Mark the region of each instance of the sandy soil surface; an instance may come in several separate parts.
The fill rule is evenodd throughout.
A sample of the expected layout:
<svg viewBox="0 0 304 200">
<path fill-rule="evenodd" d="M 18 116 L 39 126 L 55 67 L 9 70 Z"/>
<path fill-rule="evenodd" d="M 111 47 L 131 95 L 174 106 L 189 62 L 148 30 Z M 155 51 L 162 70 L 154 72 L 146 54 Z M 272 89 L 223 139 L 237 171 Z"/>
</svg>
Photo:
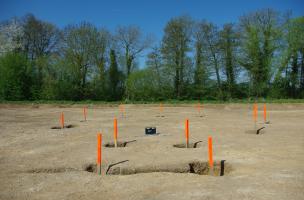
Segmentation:
<svg viewBox="0 0 304 200">
<path fill-rule="evenodd" d="M 164 105 L 163 117 L 156 117 L 160 114 L 158 105 L 125 105 L 126 117 L 122 118 L 117 106 L 89 106 L 87 121 L 83 122 L 82 108 L 78 106 L 56 106 L 46 105 L 34 106 L 0 105 L 0 200 L 19 199 L 162 199 L 234 199 L 272 199 L 281 200 L 304 199 L 304 104 L 274 104 L 268 105 L 268 119 L 271 124 L 263 124 L 262 104 L 259 108 L 257 128 L 266 127 L 259 135 L 253 133 L 254 126 L 252 118 L 252 105 L 246 104 L 228 104 L 226 105 L 204 105 L 203 117 L 200 117 L 195 105 L 174 106 Z M 217 163 L 225 159 L 224 176 L 198 175 L 190 167 L 191 163 L 199 163 L 203 166 L 208 160 L 208 136 L 212 136 L 214 159 Z M 118 122 L 118 142 L 136 141 L 128 143 L 125 148 L 102 148 L 102 175 L 97 175 L 94 169 L 96 162 L 97 131 L 103 131 L 103 144 L 113 141 L 113 119 L 116 115 Z M 184 143 L 184 121 L 187 117 L 190 122 L 190 143 L 203 141 L 197 144 L 197 148 L 174 148 L 174 144 Z M 73 124 L 73 128 L 61 130 L 50 128 L 59 125 L 60 112 L 64 112 L 66 124 Z M 156 126 L 159 134 L 154 136 L 146 136 L 143 129 L 149 126 Z"/>
</svg>

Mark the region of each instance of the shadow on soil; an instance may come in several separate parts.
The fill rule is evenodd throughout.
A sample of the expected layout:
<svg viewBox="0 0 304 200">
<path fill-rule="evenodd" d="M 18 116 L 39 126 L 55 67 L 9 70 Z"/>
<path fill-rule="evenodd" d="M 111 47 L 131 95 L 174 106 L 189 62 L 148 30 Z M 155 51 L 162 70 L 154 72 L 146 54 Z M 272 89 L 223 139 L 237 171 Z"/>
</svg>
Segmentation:
<svg viewBox="0 0 304 200">
<path fill-rule="evenodd" d="M 67 125 L 63 127 L 65 128 L 74 128 L 77 126 L 75 125 L 69 124 L 71 125 Z M 64 129 L 62 127 L 58 126 L 55 126 L 51 127 L 51 129 Z"/>
<path fill-rule="evenodd" d="M 129 141 L 117 142 L 117 147 L 125 147 L 130 143 L 134 142 L 137 140 L 133 140 Z M 115 143 L 114 142 L 110 142 L 105 144 L 104 143 L 104 147 L 113 148 L 115 148 Z"/>
<path fill-rule="evenodd" d="M 255 130 L 256 129 L 252 130 L 248 130 L 244 132 L 247 134 L 257 134 L 255 135 L 264 134 L 266 132 L 265 129 L 267 127 L 263 127 L 259 128 Z"/>
<path fill-rule="evenodd" d="M 198 142 L 190 143 L 189 142 L 188 148 L 199 148 L 200 147 L 199 144 L 200 143 L 203 141 L 196 141 Z M 180 143 L 178 144 L 174 144 L 173 147 L 180 148 L 186 148 L 186 144 L 184 143 Z"/>
</svg>

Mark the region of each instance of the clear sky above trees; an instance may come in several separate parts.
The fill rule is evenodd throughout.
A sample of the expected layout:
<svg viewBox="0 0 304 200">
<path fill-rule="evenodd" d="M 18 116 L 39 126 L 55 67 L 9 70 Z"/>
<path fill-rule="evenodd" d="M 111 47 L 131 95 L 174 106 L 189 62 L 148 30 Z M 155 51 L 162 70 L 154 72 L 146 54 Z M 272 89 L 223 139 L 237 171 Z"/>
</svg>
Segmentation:
<svg viewBox="0 0 304 200">
<path fill-rule="evenodd" d="M 105 27 L 111 30 L 115 30 L 118 25 L 137 25 L 146 33 L 152 34 L 155 40 L 160 41 L 163 35 L 163 29 L 168 21 L 173 17 L 186 14 L 197 20 L 206 19 L 220 26 L 227 22 L 232 23 L 237 22 L 239 17 L 247 13 L 264 8 L 271 8 L 281 12 L 292 11 L 293 17 L 304 16 L 304 4 L 303 0 L 208 0 L 139 0 L 88 0 L 84 1 L 70 0 L 51 0 L 47 1 L 35 0 L 0 0 L 0 21 L 8 19 L 15 16 L 20 17 L 28 13 L 32 13 L 38 18 L 49 22 L 55 24 L 61 28 L 69 24 L 75 24 L 82 21 L 86 21 L 91 23 L 98 27 Z M 139 62 L 140 66 L 144 66 L 145 58 L 139 58 Z"/>
<path fill-rule="evenodd" d="M 270 8 L 282 12 L 286 12 L 286 10 L 291 10 L 294 17 L 304 15 L 304 0 L 208 0 L 140 0 L 88 0 L 84 1 L 70 0 L 0 0 L 0 21 L 16 16 L 20 17 L 28 13 L 32 13 L 38 18 L 55 24 L 61 28 L 72 23 L 74 24 L 83 21 L 87 21 L 99 27 L 105 26 L 111 30 L 116 28 L 117 25 L 130 25 L 135 24 L 142 28 L 144 32 L 151 33 L 159 40 L 162 38 L 164 25 L 173 17 L 188 14 L 195 19 L 206 19 L 220 26 L 228 22 L 237 22 L 239 16 L 263 8 Z"/>
</svg>

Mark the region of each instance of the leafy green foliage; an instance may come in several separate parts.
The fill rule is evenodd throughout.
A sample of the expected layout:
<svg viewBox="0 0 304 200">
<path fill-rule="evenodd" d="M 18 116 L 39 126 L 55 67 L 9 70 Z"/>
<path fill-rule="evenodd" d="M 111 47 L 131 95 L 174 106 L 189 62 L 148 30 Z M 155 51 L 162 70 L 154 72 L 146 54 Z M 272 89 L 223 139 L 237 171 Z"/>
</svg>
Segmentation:
<svg viewBox="0 0 304 200">
<path fill-rule="evenodd" d="M 29 70 L 30 69 L 29 64 L 25 56 L 19 53 L 8 53 L 2 57 L 1 56 L 0 63 L 0 99 L 9 100 L 23 100 L 31 98 L 30 88 L 28 87 L 31 83 L 30 75 Z"/>
<path fill-rule="evenodd" d="M 135 100 L 145 101 L 148 100 L 155 100 L 159 99 L 159 96 L 158 85 L 155 73 L 153 73 L 150 68 L 142 70 L 133 72 L 128 78 L 127 80 L 127 84 L 126 86 L 130 96 L 130 99 Z"/>
<path fill-rule="evenodd" d="M 300 17 L 292 19 L 288 17 L 283 18 L 281 14 L 270 9 L 264 9 L 242 16 L 238 24 L 225 24 L 222 28 L 204 20 L 197 22 L 188 16 L 180 16 L 170 19 L 164 28 L 164 34 L 162 40 L 151 49 L 151 39 L 143 34 L 138 26 L 120 26 L 113 34 L 104 28 L 98 29 L 93 25 L 86 22 L 70 25 L 61 30 L 54 25 L 40 20 L 31 15 L 0 23 L 0 100 L 46 100 L 50 101 L 59 100 L 71 101 L 88 100 L 117 101 L 166 101 L 175 102 L 175 100 L 191 102 L 192 100 L 219 101 L 236 101 L 236 99 L 283 98 L 304 98 L 304 18 Z M 146 53 L 146 66 L 140 66 L 139 58 Z"/>
</svg>

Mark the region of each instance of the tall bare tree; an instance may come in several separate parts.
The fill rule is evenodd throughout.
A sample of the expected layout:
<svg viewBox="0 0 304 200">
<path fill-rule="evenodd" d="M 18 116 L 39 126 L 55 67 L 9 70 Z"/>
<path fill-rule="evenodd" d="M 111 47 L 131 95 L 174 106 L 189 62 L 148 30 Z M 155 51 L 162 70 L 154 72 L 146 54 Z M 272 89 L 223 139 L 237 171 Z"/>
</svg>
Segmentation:
<svg viewBox="0 0 304 200">
<path fill-rule="evenodd" d="M 158 85 L 160 92 L 162 89 L 162 83 L 163 75 L 162 71 L 163 66 L 162 62 L 161 51 L 159 47 L 155 46 L 156 47 L 153 47 L 151 52 L 147 55 L 147 60 L 146 62 L 147 66 L 151 68 L 154 73 L 155 71 L 157 77 Z"/>
<path fill-rule="evenodd" d="M 23 33 L 22 42 L 23 40 L 23 47 L 28 56 L 31 60 L 33 60 L 41 56 L 46 55 L 53 51 L 56 48 L 60 38 L 60 34 L 58 29 L 53 24 L 36 19 L 35 15 L 29 14 L 24 18 Z"/>
<path fill-rule="evenodd" d="M 92 65 L 96 67 L 97 69 L 97 77 L 98 85 L 97 83 L 98 91 L 101 93 L 105 92 L 106 88 L 106 66 L 108 62 L 109 64 L 109 57 L 112 37 L 109 31 L 104 28 L 103 28 L 95 32 L 94 30 L 92 37 L 93 42 L 92 43 L 92 57 L 93 61 Z M 100 94 L 99 96 L 103 96 L 105 95 Z"/>
<path fill-rule="evenodd" d="M 230 23 L 224 25 L 223 29 L 220 33 L 220 47 L 223 55 L 224 69 L 226 77 L 228 89 L 229 96 L 233 98 L 233 93 L 235 89 L 237 68 L 236 70 L 237 64 L 236 53 L 238 46 L 238 41 L 239 35 L 235 29 L 234 25 Z"/>
<path fill-rule="evenodd" d="M 95 42 L 97 37 L 98 33 L 97 29 L 91 24 L 84 22 L 77 25 L 72 25 L 68 26 L 65 30 L 65 44 L 63 49 L 66 62 L 71 67 L 73 75 L 76 88 L 75 88 L 78 94 L 75 98 L 78 99 L 83 99 L 87 94 L 87 81 L 92 72 L 94 67 L 96 63 L 96 49 L 98 49 Z"/>
<path fill-rule="evenodd" d="M 218 28 L 213 23 L 204 21 L 201 25 L 202 36 L 203 38 L 203 43 L 206 49 L 206 57 L 208 57 L 209 63 L 214 69 L 216 77 L 218 91 L 218 95 L 221 99 L 223 96 L 222 87 L 221 83 L 220 70 L 220 44 L 219 42 L 220 40 Z"/>
<path fill-rule="evenodd" d="M 199 22 L 195 24 L 194 29 L 193 36 L 194 40 L 195 58 L 194 56 L 195 61 L 194 82 L 198 94 L 200 98 L 201 98 L 204 92 L 204 89 L 206 89 L 206 84 L 208 77 L 207 62 L 207 58 L 205 53 L 206 49 L 207 46 L 205 46 L 204 39 L 203 35 L 204 35 L 203 29 L 204 25 L 204 22 Z"/>
<path fill-rule="evenodd" d="M 135 26 L 119 26 L 116 31 L 116 39 L 119 50 L 120 48 L 123 52 L 123 55 L 125 60 L 125 64 L 127 77 L 129 76 L 132 71 L 133 64 L 135 59 L 146 49 L 150 46 L 151 42 L 151 38 L 143 34 L 139 27 Z"/>
</svg>

